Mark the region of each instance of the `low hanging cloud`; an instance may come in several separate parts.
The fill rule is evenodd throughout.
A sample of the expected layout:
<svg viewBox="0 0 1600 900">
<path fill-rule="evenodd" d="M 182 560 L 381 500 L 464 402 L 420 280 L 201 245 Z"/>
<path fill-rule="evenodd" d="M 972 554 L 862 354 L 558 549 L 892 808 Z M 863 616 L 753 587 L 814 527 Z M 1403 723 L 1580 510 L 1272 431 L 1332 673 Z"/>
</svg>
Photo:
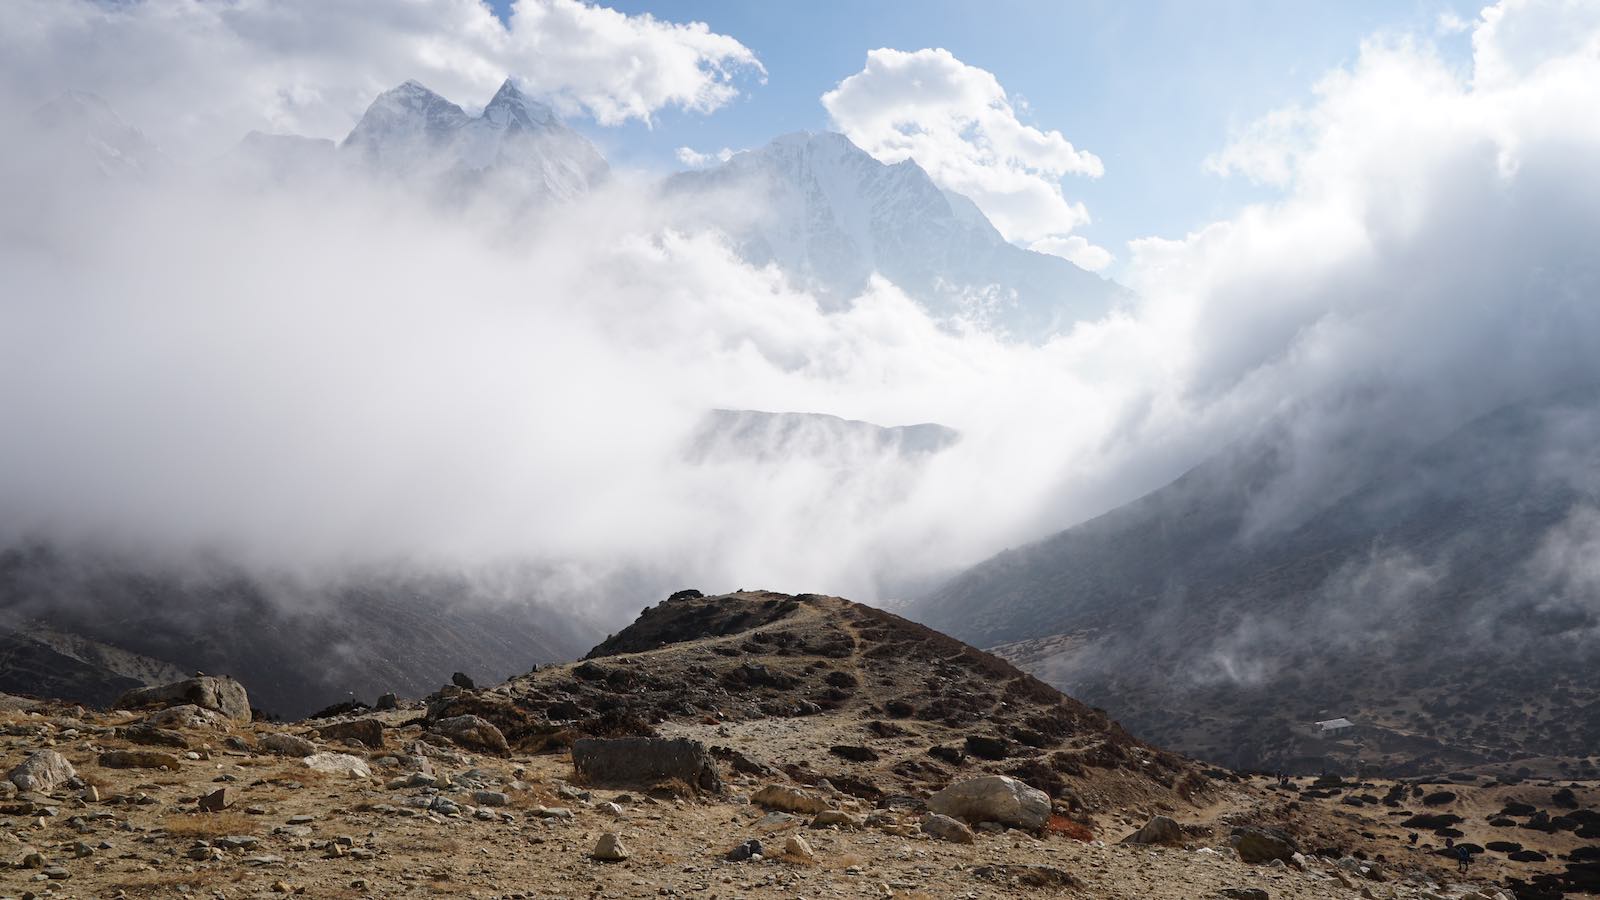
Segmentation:
<svg viewBox="0 0 1600 900">
<path fill-rule="evenodd" d="M 729 161 L 735 153 L 732 149 L 725 147 L 717 151 L 703 153 L 686 146 L 677 148 L 675 156 L 681 164 L 692 168 L 702 168 Z"/>
<path fill-rule="evenodd" d="M 484 103 L 509 74 L 565 115 L 587 115 L 604 126 L 645 119 L 668 107 L 710 113 L 738 96 L 740 80 L 766 74 L 754 53 L 732 37 L 712 32 L 704 23 L 675 23 L 574 0 L 515 0 L 505 24 L 481 0 L 426 0 L 376 4 L 354 0 L 243 0 L 221 3 L 157 0 L 113 4 L 94 0 L 16 0 L 0 6 L 0 80 L 24 107 L 38 105 L 66 88 L 94 91 L 176 156 L 219 154 L 251 129 L 341 138 L 376 93 L 414 78 L 449 96 Z"/>
<path fill-rule="evenodd" d="M 1029 244 L 1029 249 L 1062 257 L 1089 271 L 1098 272 L 1108 267 L 1114 261 L 1114 257 L 1107 249 L 1091 244 L 1086 238 L 1076 235 L 1046 237 Z"/>
<path fill-rule="evenodd" d="M 394 561 L 468 571 L 533 559 L 569 574 L 563 583 L 609 584 L 607 573 L 649 570 L 678 586 L 823 590 L 873 601 L 1134 498 L 1272 420 L 1293 436 L 1294 478 L 1268 500 L 1286 507 L 1335 495 L 1341 470 L 1426 441 L 1493 406 L 1600 376 L 1600 174 L 1600 61 L 1591 43 L 1563 39 L 1490 77 L 1455 71 L 1422 41 L 1374 41 L 1275 127 L 1244 133 L 1229 159 L 1274 159 L 1283 196 L 1186 236 L 1146 239 L 1132 247 L 1130 303 L 1039 346 L 1006 343 L 980 328 L 951 331 L 883 280 L 830 311 L 774 271 L 746 266 L 717 235 L 665 229 L 655 193 L 625 182 L 527 221 L 474 203 L 445 214 L 395 187 L 364 182 L 249 188 L 187 175 L 135 185 L 42 176 L 26 124 L 0 147 L 0 409 L 0 543 L 45 540 L 112 545 L 159 556 L 212 551 L 254 566 L 329 570 Z M 501 55 L 451 50 L 509 43 L 509 32 L 475 5 L 425 0 L 461 14 L 467 37 L 402 22 L 413 7 L 388 8 L 372 23 L 338 3 L 301 8 L 326 29 L 282 24 L 277 5 L 23 3 L 0 8 L 3 90 L 12 100 L 86 81 L 105 88 L 122 117 L 156 135 L 219 134 L 264 126 L 338 135 L 377 91 L 410 76 L 468 94 L 509 74 L 540 80 Z M 1011 182 L 1048 212 L 1069 208 L 1053 179 L 1100 165 L 1056 134 L 1021 126 L 995 79 L 939 51 L 878 51 L 828 99 L 835 120 L 873 153 L 913 155 L 948 187 L 997 203 Z M 850 473 L 811 460 L 686 462 L 684 447 L 710 408 L 820 412 L 892 425 L 937 421 L 962 433 L 959 442 L 910 468 L 892 456 L 864 456 Z M 694 29 L 679 59 L 685 86 L 589 106 L 581 79 L 564 88 L 591 112 L 716 104 L 726 81 L 705 54 L 729 64 L 743 56 Z M 1528 9 L 1511 2 L 1476 25 L 1484 60 Z M 671 43 L 676 25 L 607 16 L 605 22 Z M 1063 228 L 1016 228 L 1007 236 L 1060 237 Z M 913 89 L 908 70 L 949 91 Z M 982 142 L 951 141 L 965 121 Z"/>
<path fill-rule="evenodd" d="M 1073 228 L 1090 222 L 1087 208 L 1064 197 L 1060 181 L 1068 174 L 1096 178 L 1104 174 L 1103 162 L 1092 153 L 1077 148 L 1057 130 L 1045 131 L 1022 122 L 1005 89 L 991 72 L 966 64 L 945 49 L 924 49 L 912 52 L 883 48 L 869 51 L 864 69 L 844 80 L 820 98 L 836 128 L 869 153 L 888 164 L 914 158 L 941 187 L 972 198 L 1008 240 L 1027 243 L 1049 239 L 1062 242 Z M 1057 252 L 1063 245 L 1046 241 L 1042 252 Z"/>
</svg>

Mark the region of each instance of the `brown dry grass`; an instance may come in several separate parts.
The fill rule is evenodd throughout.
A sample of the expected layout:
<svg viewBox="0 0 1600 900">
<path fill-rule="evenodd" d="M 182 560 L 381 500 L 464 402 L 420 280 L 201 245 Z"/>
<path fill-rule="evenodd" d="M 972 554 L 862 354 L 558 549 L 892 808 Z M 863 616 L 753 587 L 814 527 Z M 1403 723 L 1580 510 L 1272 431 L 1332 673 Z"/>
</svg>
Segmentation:
<svg viewBox="0 0 1600 900">
<path fill-rule="evenodd" d="M 225 810 L 217 813 L 205 813 L 199 812 L 171 814 L 160 819 L 159 823 L 170 835 L 188 838 L 207 838 L 228 835 L 252 835 L 259 829 L 259 819 L 235 810 Z"/>
</svg>

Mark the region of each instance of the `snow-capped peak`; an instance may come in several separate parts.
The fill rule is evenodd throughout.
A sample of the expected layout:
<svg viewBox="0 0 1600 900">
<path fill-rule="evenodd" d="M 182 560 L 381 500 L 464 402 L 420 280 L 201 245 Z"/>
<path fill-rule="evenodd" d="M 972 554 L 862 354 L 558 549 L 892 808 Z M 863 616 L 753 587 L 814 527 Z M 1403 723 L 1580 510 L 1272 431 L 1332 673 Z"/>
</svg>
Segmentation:
<svg viewBox="0 0 1600 900">
<path fill-rule="evenodd" d="M 691 218 L 698 217 L 731 234 L 746 259 L 757 264 L 775 263 L 805 288 L 838 306 L 861 292 L 875 273 L 886 277 L 940 315 L 990 321 L 1020 337 L 1037 339 L 1102 311 L 1121 294 L 1121 288 L 1058 258 L 1036 253 L 1008 243 L 969 198 L 941 189 L 914 159 L 886 165 L 837 132 L 798 132 L 782 135 L 765 146 L 736 154 L 721 166 L 673 175 L 665 189 L 686 207 Z"/>
<path fill-rule="evenodd" d="M 72 159 L 84 161 L 106 176 L 123 177 L 145 177 L 167 167 L 165 159 L 155 146 L 142 132 L 123 121 L 105 100 L 95 94 L 69 89 L 53 100 L 35 110 L 33 120 L 52 140 L 59 143 L 59 151 Z"/>
<path fill-rule="evenodd" d="M 531 130 L 538 127 L 548 127 L 559 122 L 550 107 L 530 98 L 519 89 L 511 78 L 507 78 L 484 109 L 483 119 L 498 127 L 519 127 Z"/>
<path fill-rule="evenodd" d="M 508 78 L 477 118 L 416 81 L 408 81 L 376 98 L 343 144 L 344 149 L 356 153 L 376 171 L 433 181 L 441 190 L 458 192 L 467 188 L 492 184 L 497 192 L 524 196 L 529 199 L 570 199 L 588 191 L 609 173 L 605 160 L 586 138 L 564 125 L 547 106 L 528 97 Z"/>
</svg>

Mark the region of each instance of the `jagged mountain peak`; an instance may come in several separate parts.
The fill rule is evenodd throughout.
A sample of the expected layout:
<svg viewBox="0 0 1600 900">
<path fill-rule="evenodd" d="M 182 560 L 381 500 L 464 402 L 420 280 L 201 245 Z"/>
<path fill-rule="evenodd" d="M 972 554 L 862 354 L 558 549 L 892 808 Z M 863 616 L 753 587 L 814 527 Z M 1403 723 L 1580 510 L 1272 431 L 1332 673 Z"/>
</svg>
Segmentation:
<svg viewBox="0 0 1600 900">
<path fill-rule="evenodd" d="M 518 127 L 530 129 L 560 124 L 551 107 L 527 96 L 516 84 L 514 79 L 507 78 L 484 109 L 483 119 L 494 125 L 502 127 Z"/>
<path fill-rule="evenodd" d="M 141 131 L 125 122 L 105 99 L 91 92 L 70 89 L 36 109 L 33 114 L 34 123 L 52 140 L 60 144 L 58 164 L 71 161 L 97 170 L 104 177 L 137 179 L 149 176 L 166 167 L 165 161 L 160 151 Z"/>
<path fill-rule="evenodd" d="M 969 198 L 941 189 L 914 159 L 884 164 L 840 133 L 799 131 L 779 136 L 762 147 L 738 153 L 719 166 L 674 175 L 665 185 L 666 193 L 685 208 L 684 214 L 727 231 L 744 259 L 756 265 L 776 264 L 802 287 L 837 309 L 865 290 L 874 273 L 888 279 L 941 318 L 985 321 L 1018 338 L 1035 341 L 1103 311 L 1125 294 L 1122 288 L 1064 260 L 1011 245 Z"/>
<path fill-rule="evenodd" d="M 605 160 L 591 142 L 562 122 L 548 106 L 525 95 L 512 79 L 506 79 L 479 116 L 472 116 L 454 103 L 412 79 L 376 97 L 343 144 L 344 150 L 358 155 L 375 171 L 407 178 L 417 177 L 448 197 L 481 188 L 531 201 L 572 199 L 589 191 L 610 173 Z"/>
</svg>

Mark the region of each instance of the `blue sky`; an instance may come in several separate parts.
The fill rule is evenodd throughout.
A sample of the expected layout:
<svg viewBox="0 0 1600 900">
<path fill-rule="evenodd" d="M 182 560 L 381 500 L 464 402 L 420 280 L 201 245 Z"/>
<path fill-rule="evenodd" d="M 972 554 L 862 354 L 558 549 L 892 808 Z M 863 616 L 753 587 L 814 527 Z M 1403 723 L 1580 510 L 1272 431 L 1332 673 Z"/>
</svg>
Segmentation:
<svg viewBox="0 0 1600 900">
<path fill-rule="evenodd" d="M 1312 86 L 1326 71 L 1353 60 L 1364 37 L 1407 30 L 1437 40 L 1442 53 L 1467 64 L 1468 36 L 1438 33 L 1442 13 L 1473 20 L 1479 4 L 1457 0 L 1342 0 L 1338 3 L 1152 0 L 1147 2 L 1008 0 L 981 3 L 950 0 L 820 0 L 808 3 L 622 0 L 614 8 L 677 22 L 700 21 L 752 48 L 768 71 L 765 85 L 746 77 L 743 97 L 709 116 L 669 108 L 658 113 L 651 127 L 636 123 L 616 128 L 584 127 L 616 166 L 660 170 L 679 168 L 673 152 L 682 145 L 702 151 L 757 146 L 786 131 L 827 129 L 829 122 L 818 97 L 863 66 L 868 49 L 944 47 L 965 63 L 993 72 L 1014 101 L 1025 101 L 1024 122 L 1055 131 L 1104 160 L 1106 173 L 1098 180 L 1069 175 L 1062 181 L 1067 199 L 1085 202 L 1094 221 L 1075 231 L 1126 259 L 1125 241 L 1149 235 L 1175 236 L 1234 212 L 1241 204 L 1271 195 L 1241 179 L 1206 174 L 1201 162 L 1225 144 L 1231 131 L 1282 105 L 1309 99 Z M 493 0 L 503 15 L 511 0 Z"/>
</svg>

